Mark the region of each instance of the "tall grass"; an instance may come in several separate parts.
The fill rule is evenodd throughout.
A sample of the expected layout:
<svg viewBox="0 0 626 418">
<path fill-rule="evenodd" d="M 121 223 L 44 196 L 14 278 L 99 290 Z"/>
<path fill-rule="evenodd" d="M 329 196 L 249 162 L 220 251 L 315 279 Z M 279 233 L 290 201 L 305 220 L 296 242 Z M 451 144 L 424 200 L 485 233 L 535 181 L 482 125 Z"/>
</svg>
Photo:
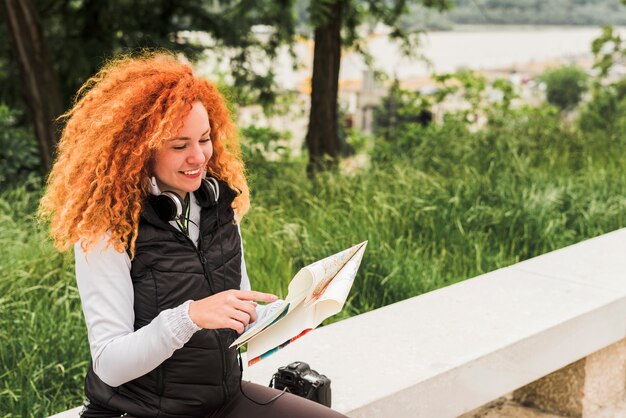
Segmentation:
<svg viewBox="0 0 626 418">
<path fill-rule="evenodd" d="M 604 168 L 587 169 L 561 176 L 539 170 L 522 173 L 480 173 L 468 167 L 461 177 L 449 178 L 416 170 L 405 163 L 386 168 L 376 167 L 349 178 L 328 176 L 316 183 L 294 182 L 293 179 L 304 177 L 304 167 L 293 167 L 280 179 L 264 180 L 257 180 L 254 206 L 242 226 L 249 273 L 254 284 L 264 290 L 278 292 L 285 289 L 293 273 L 306 264 L 368 238 L 369 244 L 347 306 L 339 318 L 359 313 L 416 295 L 562 247 L 625 226 L 626 178 L 620 171 L 611 171 Z"/>
<path fill-rule="evenodd" d="M 33 220 L 38 198 L 38 193 L 26 193 L 23 188 L 10 192 L 5 192 L 0 199 L 0 325 L 0 416 L 31 417 L 40 417 L 75 406 L 80 402 L 85 369 L 89 360 L 87 337 L 74 278 L 72 257 L 60 254 L 53 249 L 45 231 Z"/>
<path fill-rule="evenodd" d="M 276 163 L 252 161 L 249 166 L 253 205 L 242 226 L 248 271 L 254 288 L 285 295 L 287 284 L 295 272 L 304 265 L 366 239 L 369 244 L 346 308 L 334 321 L 414 296 L 626 225 L 626 185 L 624 144 L 618 140 L 605 141 L 600 133 L 592 138 L 562 127 L 554 114 L 545 109 L 523 110 L 481 132 L 473 132 L 453 120 L 428 128 L 406 125 L 392 143 L 380 143 L 375 147 L 369 167 L 350 174 L 328 173 L 313 181 L 307 180 L 303 161 Z M 81 404 L 83 378 L 89 359 L 87 338 L 74 279 L 72 255 L 60 255 L 53 249 L 44 229 L 32 220 L 39 195 L 19 188 L 1 193 L 0 204 L 0 416 L 44 416 Z"/>
</svg>

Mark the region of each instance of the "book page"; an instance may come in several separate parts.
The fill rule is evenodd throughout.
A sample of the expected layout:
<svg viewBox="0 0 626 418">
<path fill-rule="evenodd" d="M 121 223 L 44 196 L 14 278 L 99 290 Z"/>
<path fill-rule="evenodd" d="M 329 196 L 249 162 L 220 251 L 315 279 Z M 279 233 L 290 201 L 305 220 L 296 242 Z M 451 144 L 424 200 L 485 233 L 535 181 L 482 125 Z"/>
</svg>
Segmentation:
<svg viewBox="0 0 626 418">
<path fill-rule="evenodd" d="M 325 290 L 314 303 L 315 307 L 315 315 L 318 325 L 325 319 L 336 314 L 342 310 L 351 289 L 363 256 L 365 246 L 363 246 L 350 258 L 327 286 Z"/>
<path fill-rule="evenodd" d="M 314 284 L 314 288 L 307 296 L 305 300 L 305 304 L 309 304 L 321 298 L 328 290 L 330 284 L 334 282 L 337 275 L 344 270 L 348 262 L 356 256 L 358 257 L 357 269 L 362 257 L 362 254 L 367 243 L 366 241 L 334 255 L 318 261 L 306 267 L 308 269 L 315 269 L 321 273 L 315 275 L 316 280 Z M 344 302 L 347 297 L 347 292 L 340 291 L 341 287 L 336 287 L 334 292 L 340 292 L 328 295 L 327 298 L 341 300 Z M 352 279 L 349 281 L 348 292 L 357 270 L 350 271 L 353 275 Z"/>
<path fill-rule="evenodd" d="M 251 327 L 237 338 L 229 347 L 239 346 L 244 344 L 253 337 L 267 328 L 287 314 L 290 306 L 286 301 L 279 301 L 270 311 L 259 318 L 255 322 L 252 327 Z"/>
<path fill-rule="evenodd" d="M 288 293 L 285 300 L 294 306 L 303 300 L 310 292 L 316 280 L 321 280 L 318 276 L 324 272 L 317 269 L 310 269 L 308 266 L 301 269 L 291 281 L 288 287 Z"/>
</svg>

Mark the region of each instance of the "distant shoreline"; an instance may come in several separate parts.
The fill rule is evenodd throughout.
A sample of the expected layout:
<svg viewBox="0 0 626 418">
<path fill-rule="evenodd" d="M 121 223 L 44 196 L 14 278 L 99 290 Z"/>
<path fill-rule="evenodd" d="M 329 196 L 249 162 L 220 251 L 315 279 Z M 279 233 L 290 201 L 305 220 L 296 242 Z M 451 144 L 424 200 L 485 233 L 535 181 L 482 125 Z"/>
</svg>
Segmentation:
<svg viewBox="0 0 626 418">
<path fill-rule="evenodd" d="M 480 31 L 484 32 L 509 31 L 542 31 L 554 29 L 555 30 L 570 30 L 593 29 L 598 29 L 603 27 L 603 25 L 556 25 L 548 24 L 544 25 L 538 24 L 527 25 L 515 24 L 456 24 L 450 29 L 438 29 L 428 30 L 424 33 L 457 32 L 476 32 Z M 619 31 L 626 30 L 626 26 L 612 26 Z"/>
</svg>

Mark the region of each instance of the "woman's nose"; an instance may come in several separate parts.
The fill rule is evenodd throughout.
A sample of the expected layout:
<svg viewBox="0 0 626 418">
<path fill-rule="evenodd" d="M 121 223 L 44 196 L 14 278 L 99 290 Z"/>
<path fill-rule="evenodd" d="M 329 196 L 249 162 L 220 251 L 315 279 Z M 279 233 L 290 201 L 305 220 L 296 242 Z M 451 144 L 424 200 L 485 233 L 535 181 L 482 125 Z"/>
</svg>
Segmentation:
<svg viewBox="0 0 626 418">
<path fill-rule="evenodd" d="M 203 164 L 205 163 L 207 158 L 204 153 L 202 148 L 200 146 L 196 145 L 192 147 L 191 148 L 190 153 L 187 158 L 188 162 L 188 163 L 196 165 L 199 164 Z"/>
</svg>

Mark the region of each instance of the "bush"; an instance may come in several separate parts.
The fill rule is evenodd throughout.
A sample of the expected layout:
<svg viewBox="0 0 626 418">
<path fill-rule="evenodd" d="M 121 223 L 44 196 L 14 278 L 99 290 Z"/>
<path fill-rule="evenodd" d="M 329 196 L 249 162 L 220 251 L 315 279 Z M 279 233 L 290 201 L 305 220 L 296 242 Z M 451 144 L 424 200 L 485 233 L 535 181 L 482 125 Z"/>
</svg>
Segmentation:
<svg viewBox="0 0 626 418">
<path fill-rule="evenodd" d="M 540 78 L 546 84 L 546 97 L 547 101 L 562 110 L 569 110 L 575 107 L 580 101 L 584 92 L 587 90 L 587 85 L 588 77 L 585 71 L 575 66 L 565 66 L 546 71 Z"/>
<path fill-rule="evenodd" d="M 626 87 L 626 79 L 611 85 L 597 87 L 593 94 L 591 99 L 583 108 L 579 117 L 578 124 L 580 128 L 585 134 L 590 135 L 597 133 L 601 137 L 619 139 L 623 137 L 626 127 L 626 92 L 624 87 Z"/>
<path fill-rule="evenodd" d="M 396 141 L 398 135 L 402 126 L 411 123 L 424 127 L 429 125 L 432 119 L 432 114 L 430 111 L 430 104 L 427 99 L 421 96 L 420 93 L 400 88 L 399 83 L 396 79 L 391 86 L 387 96 L 383 99 L 381 104 L 374 109 L 374 115 L 373 126 L 374 134 L 383 138 L 388 141 Z"/>
<path fill-rule="evenodd" d="M 395 141 L 378 140 L 371 158 L 375 164 L 386 165 L 402 160 L 408 160 L 413 168 L 428 173 L 435 173 L 447 177 L 459 175 L 470 168 L 481 173 L 488 171 L 497 173 L 541 167 L 547 170 L 577 169 L 589 155 L 582 155 L 582 136 L 575 131 L 561 126 L 557 110 L 552 106 L 541 106 L 537 107 L 524 107 L 508 110 L 505 114 L 498 113 L 498 120 L 481 130 L 470 130 L 463 115 L 455 114 L 447 114 L 441 124 L 432 124 L 426 128 L 410 123 L 400 126 Z"/>
<path fill-rule="evenodd" d="M 288 160 L 291 154 L 291 149 L 287 143 L 291 138 L 291 133 L 277 131 L 271 128 L 263 127 L 248 126 L 248 127 L 241 129 L 241 147 L 245 158 L 249 160 Z"/>
</svg>

